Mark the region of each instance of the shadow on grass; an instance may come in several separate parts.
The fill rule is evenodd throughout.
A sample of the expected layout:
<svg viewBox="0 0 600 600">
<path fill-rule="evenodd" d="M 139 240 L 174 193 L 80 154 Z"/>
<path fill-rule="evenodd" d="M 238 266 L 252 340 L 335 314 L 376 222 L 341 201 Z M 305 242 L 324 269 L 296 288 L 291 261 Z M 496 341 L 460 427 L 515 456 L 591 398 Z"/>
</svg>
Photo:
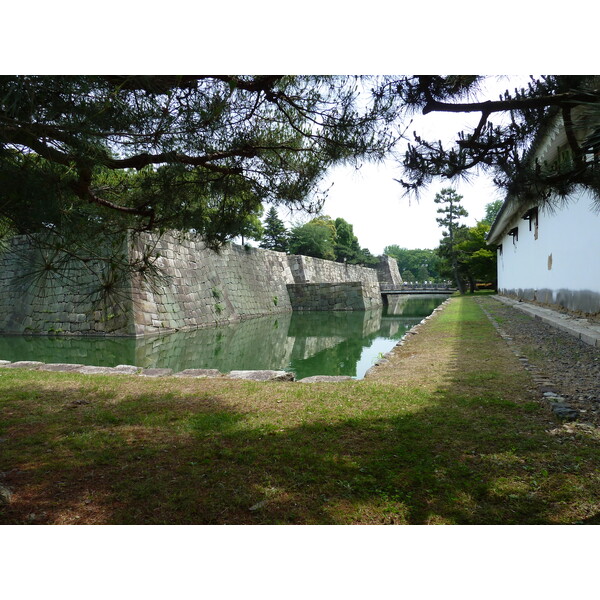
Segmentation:
<svg viewBox="0 0 600 600">
<path fill-rule="evenodd" d="M 479 524 L 598 522 L 597 442 L 577 434 L 566 434 L 529 395 L 509 397 L 502 393 L 502 376 L 492 362 L 489 371 L 468 363 L 487 341 L 482 329 L 488 326 L 473 312 L 463 315 L 452 334 L 454 346 L 445 384 L 420 406 L 409 407 L 396 388 L 368 381 L 340 386 L 281 384 L 281 391 L 292 389 L 304 406 L 296 410 L 292 425 L 283 423 L 277 388 L 269 386 L 276 418 L 244 411 L 228 400 L 226 390 L 195 404 L 186 399 L 182 410 L 177 392 L 166 403 L 164 394 L 141 392 L 113 405 L 88 395 L 89 404 L 44 415 L 33 432 L 14 424 L 5 429 L 0 469 L 5 474 L 5 485 L 14 491 L 13 502 L 0 508 L 0 523 L 39 522 L 57 523 L 234 524 L 450 523 Z M 312 418 L 305 409 L 335 389 L 336 398 L 350 401 L 337 409 Z M 48 406 L 63 402 L 59 391 L 54 395 L 42 394 Z M 237 383 L 252 396 L 261 394 L 260 386 Z M 369 401 L 378 402 L 381 410 L 369 410 Z M 7 398 L 19 388 L 4 387 Z M 368 407 L 361 411 L 352 408 L 353 404 Z"/>
</svg>

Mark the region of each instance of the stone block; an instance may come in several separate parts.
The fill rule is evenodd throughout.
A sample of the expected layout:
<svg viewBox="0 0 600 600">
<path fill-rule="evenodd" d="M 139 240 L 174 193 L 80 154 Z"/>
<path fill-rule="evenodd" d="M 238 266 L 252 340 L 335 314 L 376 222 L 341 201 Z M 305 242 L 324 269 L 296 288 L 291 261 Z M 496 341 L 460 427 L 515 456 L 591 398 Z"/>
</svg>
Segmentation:
<svg viewBox="0 0 600 600">
<path fill-rule="evenodd" d="M 320 375 L 314 376 L 306 377 L 297 381 L 300 383 L 331 382 L 351 381 L 355 381 L 354 377 L 348 376 L 331 376 Z"/>
<path fill-rule="evenodd" d="M 45 364 L 45 363 L 37 361 L 16 361 L 18 362 L 13 362 L 4 366 L 4 368 L 20 368 L 33 370 L 37 370 L 41 366 Z"/>
<path fill-rule="evenodd" d="M 241 379 L 257 381 L 293 381 L 295 377 L 293 373 L 284 371 L 266 370 L 233 370 L 226 377 L 233 379 Z"/>
<path fill-rule="evenodd" d="M 38 370 L 42 371 L 63 372 L 68 372 L 77 371 L 86 365 L 81 364 L 61 363 L 51 363 L 40 366 Z"/>
<path fill-rule="evenodd" d="M 140 372 L 142 368 L 132 365 L 117 365 L 117 366 L 113 368 L 115 372 L 119 372 L 127 374 L 136 374 Z"/>
<path fill-rule="evenodd" d="M 134 372 L 129 372 L 112 367 L 90 366 L 85 366 L 75 370 L 78 372 L 84 374 L 90 374 L 123 375 L 136 374 L 140 369 L 136 368 Z"/>
<path fill-rule="evenodd" d="M 186 369 L 175 374 L 174 377 L 187 378 L 196 378 L 221 377 L 222 373 L 215 369 Z"/>
<path fill-rule="evenodd" d="M 600 347 L 600 333 L 596 333 L 591 331 L 584 333 L 582 331 L 580 338 L 585 343 L 593 346 Z"/>
</svg>

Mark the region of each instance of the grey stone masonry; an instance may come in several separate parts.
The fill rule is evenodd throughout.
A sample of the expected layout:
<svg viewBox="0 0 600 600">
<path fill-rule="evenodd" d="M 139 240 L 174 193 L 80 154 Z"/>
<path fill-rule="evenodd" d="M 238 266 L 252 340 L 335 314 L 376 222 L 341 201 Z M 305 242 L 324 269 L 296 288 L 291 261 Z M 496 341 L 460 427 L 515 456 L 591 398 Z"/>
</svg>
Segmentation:
<svg viewBox="0 0 600 600">
<path fill-rule="evenodd" d="M 138 277 L 132 281 L 132 293 L 136 334 L 141 335 L 197 328 L 229 323 L 255 317 L 292 311 L 285 283 L 294 281 L 284 253 L 237 246 L 228 243 L 218 252 L 209 249 L 201 241 L 179 240 L 172 236 L 165 235 L 160 238 L 149 237 L 139 244 L 135 251 L 142 252 L 141 243 L 152 244 L 160 255 L 155 264 L 161 271 L 163 282 L 159 287 Z"/>
<path fill-rule="evenodd" d="M 345 283 L 315 283 L 289 284 L 287 287 L 293 310 L 300 311 L 321 311 L 332 310 L 337 311 L 368 310 L 381 303 L 381 296 L 378 290 L 375 294 L 369 293 L 370 289 L 359 282 L 347 282 Z"/>
<path fill-rule="evenodd" d="M 398 289 L 402 286 L 403 282 L 396 260 L 389 256 L 383 255 L 379 257 L 379 262 L 376 268 L 379 281 L 379 283 Z"/>
<path fill-rule="evenodd" d="M 11 333 L 41 335 L 130 335 L 134 333 L 129 287 L 125 282 L 115 286 L 114 291 L 104 302 L 100 302 L 100 290 L 110 276 L 103 261 L 91 261 L 84 263 L 63 257 L 59 261 L 51 251 L 35 247 L 27 236 L 16 236 L 9 241 L 5 250 L 0 253 L 0 333 Z"/>
<path fill-rule="evenodd" d="M 226 244 L 217 252 L 210 249 L 200 240 L 170 233 L 160 236 L 148 234 L 124 237 L 122 251 L 133 262 L 145 256 L 153 256 L 158 278 L 144 278 L 139 272 L 128 276 L 108 298 L 100 298 L 100 288 L 109 275 L 102 260 L 98 264 L 63 261 L 65 273 L 43 270 L 45 258 L 26 236 L 13 237 L 7 250 L 0 254 L 0 334 L 142 336 L 230 323 L 262 316 L 280 315 L 294 310 L 367 310 L 381 305 L 378 271 L 370 268 L 272 251 Z M 398 270 L 392 258 L 383 257 L 388 273 Z M 312 299 L 299 301 L 300 296 Z"/>
</svg>

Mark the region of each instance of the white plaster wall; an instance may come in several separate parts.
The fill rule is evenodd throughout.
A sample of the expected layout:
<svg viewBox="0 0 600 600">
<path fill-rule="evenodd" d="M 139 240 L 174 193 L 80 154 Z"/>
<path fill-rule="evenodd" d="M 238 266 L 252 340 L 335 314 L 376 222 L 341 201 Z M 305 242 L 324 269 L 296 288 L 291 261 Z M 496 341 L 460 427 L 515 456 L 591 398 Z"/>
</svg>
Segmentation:
<svg viewBox="0 0 600 600">
<path fill-rule="evenodd" d="M 573 292 L 585 292 L 589 291 L 600 294 L 600 215 L 594 208 L 591 194 L 586 191 L 580 191 L 573 196 L 566 206 L 551 211 L 540 209 L 538 223 L 538 239 L 534 238 L 534 226 L 529 232 L 529 222 L 522 219 L 520 215 L 513 217 L 510 227 L 519 227 L 518 239 L 513 243 L 512 237 L 505 235 L 501 241 L 503 248 L 502 254 L 498 256 L 498 285 L 500 290 L 552 290 L 555 302 L 559 290 L 569 290 Z M 549 255 L 552 255 L 552 267 L 548 268 Z"/>
</svg>

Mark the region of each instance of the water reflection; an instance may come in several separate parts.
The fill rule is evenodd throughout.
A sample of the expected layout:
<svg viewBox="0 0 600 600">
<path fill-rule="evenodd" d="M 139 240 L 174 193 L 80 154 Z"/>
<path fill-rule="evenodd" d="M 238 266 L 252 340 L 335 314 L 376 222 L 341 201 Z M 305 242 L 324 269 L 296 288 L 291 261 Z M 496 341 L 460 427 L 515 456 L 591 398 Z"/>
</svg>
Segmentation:
<svg viewBox="0 0 600 600">
<path fill-rule="evenodd" d="M 225 372 L 236 369 L 281 369 L 294 371 L 299 378 L 317 374 L 332 375 L 349 375 L 360 379 L 381 353 L 388 352 L 407 330 L 433 311 L 447 296 L 390 296 L 387 305 L 381 310 L 358 312 L 298 312 L 258 318 L 224 326 L 143 338 L 103 338 L 12 336 L 0 336 L 0 360 L 37 360 L 49 363 L 54 362 L 78 363 L 103 366 L 114 366 L 118 364 L 134 364 L 141 367 L 164 367 L 178 371 L 189 368 L 215 368 Z"/>
</svg>

